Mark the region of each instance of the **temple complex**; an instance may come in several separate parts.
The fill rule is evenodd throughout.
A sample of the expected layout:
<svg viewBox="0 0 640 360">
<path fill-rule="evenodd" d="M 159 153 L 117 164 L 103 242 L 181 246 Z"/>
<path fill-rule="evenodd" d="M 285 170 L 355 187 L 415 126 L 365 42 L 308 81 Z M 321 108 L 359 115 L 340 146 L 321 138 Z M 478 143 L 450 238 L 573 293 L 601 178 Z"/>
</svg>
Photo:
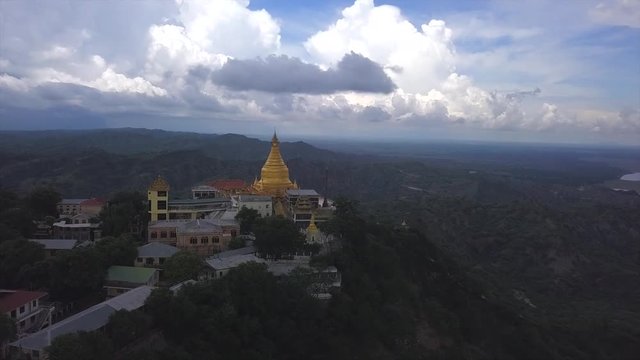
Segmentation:
<svg viewBox="0 0 640 360">
<path fill-rule="evenodd" d="M 327 220 L 333 215 L 333 209 L 327 205 L 326 198 L 321 202 L 322 196 L 312 189 L 300 189 L 297 183 L 290 179 L 289 170 L 282 157 L 280 150 L 280 143 L 274 131 L 269 154 L 260 172 L 260 179 L 256 178 L 252 184 L 248 185 L 241 179 L 217 180 L 192 187 L 190 199 L 170 199 L 170 185 L 165 179 L 159 176 L 148 187 L 148 206 L 149 210 L 148 241 L 164 243 L 205 256 L 226 250 L 229 241 L 239 233 L 239 226 L 234 218 L 238 211 L 244 207 L 258 211 L 262 218 L 274 215 L 286 217 L 292 220 L 304 234 L 308 243 L 326 244 L 327 237 L 319 231 L 316 224 Z"/>
</svg>

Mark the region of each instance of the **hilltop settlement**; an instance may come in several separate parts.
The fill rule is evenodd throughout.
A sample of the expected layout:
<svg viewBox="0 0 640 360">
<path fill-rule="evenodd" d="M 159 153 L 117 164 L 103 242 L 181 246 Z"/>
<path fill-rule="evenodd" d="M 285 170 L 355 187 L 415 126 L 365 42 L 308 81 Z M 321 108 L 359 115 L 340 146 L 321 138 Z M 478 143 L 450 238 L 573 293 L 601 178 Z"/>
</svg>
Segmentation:
<svg viewBox="0 0 640 360">
<path fill-rule="evenodd" d="M 146 219 L 134 216 L 116 231 L 119 225 L 113 219 L 126 212 L 125 199 L 107 201 L 99 198 L 61 199 L 56 205 L 57 218 L 36 221 L 28 243 L 38 251 L 43 251 L 49 271 L 56 273 L 58 267 L 67 267 L 67 272 L 76 273 L 97 264 L 84 264 L 91 251 L 103 257 L 103 279 L 79 278 L 75 284 L 60 284 L 50 279 L 42 283 L 33 279 L 27 287 L 0 289 L 0 311 L 16 325 L 14 337 L 1 344 L 2 358 L 49 359 L 51 346 L 60 336 L 104 330 L 115 313 L 121 310 L 132 311 L 143 307 L 154 288 L 165 288 L 175 294 L 184 287 L 225 277 L 230 270 L 249 263 L 259 264 L 276 277 L 293 276 L 304 279 L 309 294 L 320 301 L 327 301 L 341 287 L 341 275 L 335 266 L 315 264 L 312 257 L 329 254 L 340 245 L 333 236 L 320 230 L 321 224 L 331 219 L 335 210 L 332 202 L 314 189 L 305 188 L 290 179 L 289 170 L 282 157 L 278 138 L 274 132 L 270 150 L 259 177 L 250 183 L 237 179 L 219 179 L 192 186 L 190 199 L 175 199 L 171 197 L 171 185 L 160 175 L 147 188 Z M 136 245 L 135 256 L 126 255 L 131 243 Z M 103 285 L 98 293 L 89 286 L 91 282 Z M 75 258 L 70 254 L 78 254 L 81 265 L 70 263 Z M 42 269 L 29 269 L 28 274 L 36 273 Z"/>
</svg>

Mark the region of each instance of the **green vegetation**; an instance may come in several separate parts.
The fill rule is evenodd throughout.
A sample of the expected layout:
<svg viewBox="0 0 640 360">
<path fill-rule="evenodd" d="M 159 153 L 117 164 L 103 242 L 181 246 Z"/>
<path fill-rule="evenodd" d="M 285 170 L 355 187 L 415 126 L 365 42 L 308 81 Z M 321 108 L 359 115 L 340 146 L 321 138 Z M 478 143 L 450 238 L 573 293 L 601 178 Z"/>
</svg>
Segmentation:
<svg viewBox="0 0 640 360">
<path fill-rule="evenodd" d="M 324 189 L 324 168 L 329 167 L 329 196 L 335 200 L 340 193 L 360 202 L 339 200 L 335 219 L 318 226 L 340 238 L 340 250 L 313 260 L 314 264 L 335 265 L 342 273 L 342 290 L 322 304 L 308 294 L 305 274 L 277 279 L 258 264 L 243 265 L 219 280 L 188 287 L 175 297 L 165 290 L 155 290 L 143 313 L 118 313 L 104 335 L 71 337 L 70 357 L 100 358 L 102 354 L 86 356 L 101 343 L 109 356 L 115 348 L 123 359 L 191 359 L 196 358 L 259 359 L 635 359 L 640 352 L 640 274 L 640 197 L 615 192 L 598 185 L 627 171 L 592 159 L 603 158 L 637 159 L 637 150 L 615 149 L 610 150 L 496 145 L 416 145 L 414 150 L 374 146 L 382 157 L 339 156 L 296 143 L 282 152 L 295 158 L 287 163 L 298 182 L 310 188 Z M 146 220 L 145 195 L 140 193 L 159 174 L 167 175 L 174 196 L 186 195 L 191 185 L 209 178 L 254 178 L 268 150 L 268 144 L 241 137 L 121 130 L 95 133 L 95 139 L 72 132 L 46 142 L 47 134 L 0 135 L 0 182 L 22 192 L 0 191 L 0 287 L 48 288 L 53 298 L 72 301 L 99 291 L 106 267 L 115 264 L 129 265 Z M 47 219 L 53 197 L 49 185 L 69 196 L 127 191 L 113 196 L 109 210 L 101 214 L 108 240 L 93 248 L 79 249 L 46 261 L 41 248 L 22 239 L 33 233 L 33 218 Z M 238 213 L 243 233 L 255 233 L 258 251 L 277 259 L 300 249 L 301 242 L 291 223 L 281 218 L 263 219 L 245 208 Z M 197 256 L 177 254 L 165 264 L 165 275 L 173 282 L 196 277 L 202 263 Z M 156 336 L 160 337 L 159 346 L 122 350 Z M 15 146 L 22 136 L 30 139 L 27 146 Z M 18 155 L 13 149 L 27 149 Z"/>
<path fill-rule="evenodd" d="M 248 208 L 243 206 L 238 212 L 235 218 L 240 224 L 240 232 L 243 234 L 248 234 L 254 232 L 254 226 L 260 217 L 260 215 L 257 210 Z"/>
<path fill-rule="evenodd" d="M 43 187 L 34 189 L 30 192 L 26 199 L 28 205 L 34 217 L 38 219 L 42 219 L 46 216 L 57 216 L 57 204 L 62 200 L 61 196 L 57 191 L 50 187 Z"/>
<path fill-rule="evenodd" d="M 302 249 L 304 245 L 304 240 L 297 226 L 289 219 L 278 216 L 272 216 L 270 217 L 257 219 L 253 227 L 256 238 L 254 242 L 257 251 L 267 257 L 277 260 L 289 254 L 293 254 L 298 250 Z"/>
<path fill-rule="evenodd" d="M 199 256 L 191 252 L 183 250 L 176 253 L 166 260 L 163 266 L 164 272 L 164 278 L 171 283 L 176 283 L 187 280 L 196 279 L 203 266 L 203 261 Z"/>
<path fill-rule="evenodd" d="M 139 239 L 142 239 L 142 235 L 145 230 L 148 216 L 146 204 L 147 200 L 146 196 L 139 192 L 119 192 L 114 195 L 100 213 L 100 218 L 102 221 L 102 234 L 110 236 L 120 236 L 124 234 L 132 235 Z"/>
<path fill-rule="evenodd" d="M 120 349 L 147 334 L 151 328 L 151 317 L 140 311 L 133 311 L 119 310 L 110 316 L 109 322 L 106 330 L 107 334 L 112 341 L 116 349 Z"/>
<path fill-rule="evenodd" d="M 47 349 L 50 360 L 85 360 L 89 359 L 98 360 L 111 360 L 114 358 L 115 350 L 112 343 L 107 336 L 100 332 L 79 332 L 63 335 L 55 338 Z"/>
<path fill-rule="evenodd" d="M 3 241 L 0 245 L 0 288 L 46 289 L 53 300 L 73 301 L 101 291 L 105 273 L 107 268 L 112 265 L 124 265 L 131 266 L 136 256 L 136 244 L 129 236 L 122 236 L 118 238 L 107 237 L 102 240 L 92 247 L 82 247 L 71 250 L 46 259 L 42 245 L 22 239 Z"/>
<path fill-rule="evenodd" d="M 0 347 L 6 342 L 14 339 L 16 335 L 16 326 L 14 321 L 4 313 L 0 313 Z"/>
</svg>

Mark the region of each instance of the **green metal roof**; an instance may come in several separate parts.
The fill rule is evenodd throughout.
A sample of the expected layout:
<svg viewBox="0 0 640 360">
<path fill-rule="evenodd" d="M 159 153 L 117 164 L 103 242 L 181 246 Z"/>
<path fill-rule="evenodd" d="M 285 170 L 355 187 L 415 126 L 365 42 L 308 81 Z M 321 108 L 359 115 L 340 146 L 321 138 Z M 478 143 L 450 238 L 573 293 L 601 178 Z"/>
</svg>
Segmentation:
<svg viewBox="0 0 640 360">
<path fill-rule="evenodd" d="M 137 267 L 121 266 L 111 266 L 108 270 L 107 281 L 111 281 L 124 282 L 144 284 L 152 277 L 154 273 L 158 269 L 152 268 Z"/>
</svg>

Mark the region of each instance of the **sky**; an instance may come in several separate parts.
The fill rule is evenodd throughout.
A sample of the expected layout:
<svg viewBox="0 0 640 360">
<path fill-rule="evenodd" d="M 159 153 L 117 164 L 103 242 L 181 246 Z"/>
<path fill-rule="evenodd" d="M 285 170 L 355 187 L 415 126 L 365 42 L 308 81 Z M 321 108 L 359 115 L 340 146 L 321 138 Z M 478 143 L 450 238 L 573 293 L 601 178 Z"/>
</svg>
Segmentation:
<svg viewBox="0 0 640 360">
<path fill-rule="evenodd" d="M 71 129 L 134 127 L 213 133 L 269 134 L 275 129 L 284 136 L 421 140 L 442 139 L 626 144 L 640 145 L 640 0 L 538 0 L 534 1 L 468 0 L 395 1 L 171 0 L 66 1 L 0 0 L 0 130 Z"/>
</svg>

